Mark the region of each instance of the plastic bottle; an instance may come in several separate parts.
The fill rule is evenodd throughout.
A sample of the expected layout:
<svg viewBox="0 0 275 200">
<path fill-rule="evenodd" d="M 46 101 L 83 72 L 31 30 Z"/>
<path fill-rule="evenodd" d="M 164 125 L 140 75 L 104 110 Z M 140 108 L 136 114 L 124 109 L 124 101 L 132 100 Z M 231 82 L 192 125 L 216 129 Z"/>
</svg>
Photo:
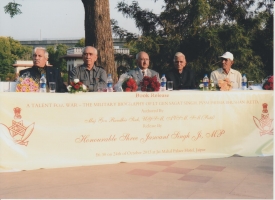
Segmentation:
<svg viewBox="0 0 275 200">
<path fill-rule="evenodd" d="M 245 90 L 247 89 L 247 78 L 245 74 L 243 74 L 242 81 L 242 89 Z"/>
<path fill-rule="evenodd" d="M 209 87 L 209 79 L 206 73 L 203 79 L 203 86 L 204 84 L 203 89 L 204 91 L 208 91 L 209 89 L 208 85 Z"/>
<path fill-rule="evenodd" d="M 46 93 L 46 78 L 44 74 L 43 73 L 40 79 L 40 92 Z"/>
<path fill-rule="evenodd" d="M 113 82 L 111 74 L 108 74 L 107 81 L 107 92 L 113 92 Z"/>
<path fill-rule="evenodd" d="M 166 91 L 166 84 L 167 80 L 164 73 L 161 78 L 161 82 L 160 91 Z"/>
</svg>

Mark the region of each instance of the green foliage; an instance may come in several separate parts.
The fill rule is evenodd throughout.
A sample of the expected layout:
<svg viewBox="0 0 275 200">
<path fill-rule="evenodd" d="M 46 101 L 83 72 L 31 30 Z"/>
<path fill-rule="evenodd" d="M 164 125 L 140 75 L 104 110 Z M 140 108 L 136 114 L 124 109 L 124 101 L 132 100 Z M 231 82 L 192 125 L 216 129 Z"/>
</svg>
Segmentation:
<svg viewBox="0 0 275 200">
<path fill-rule="evenodd" d="M 15 3 L 15 1 L 13 2 L 9 2 L 5 7 L 4 5 L 4 10 L 6 14 L 9 14 L 12 19 L 15 15 L 18 15 L 22 13 L 19 7 L 22 5 Z"/>
<path fill-rule="evenodd" d="M 16 60 L 29 60 L 31 59 L 32 51 L 32 47 L 26 46 L 21 45 L 19 42 L 9 37 L 0 37 L 0 76 L 1 80 L 6 80 L 8 77 L 11 81 L 12 79 L 10 74 L 14 74 L 14 69 L 13 64 L 14 64 Z"/>
<path fill-rule="evenodd" d="M 125 16 L 134 19 L 137 27 L 142 32 L 141 36 L 134 35 L 118 27 L 117 22 L 113 21 L 112 26 L 114 34 L 121 38 L 125 38 L 128 43 L 127 45 L 132 55 L 140 51 L 147 51 L 150 57 L 151 67 L 162 74 L 173 66 L 173 57 L 176 52 L 180 51 L 186 55 L 187 65 L 193 69 L 196 73 L 198 80 L 206 73 L 209 74 L 214 70 L 222 66 L 219 57 L 228 50 L 234 54 L 234 64 L 232 68 L 236 69 L 243 73 L 247 74 L 248 78 L 258 82 L 268 75 L 273 74 L 273 2 L 266 0 L 236 0 L 232 1 L 200 0 L 164 0 L 165 4 L 163 12 L 158 15 L 156 15 L 149 10 L 142 10 L 139 6 L 137 1 L 132 2 L 130 6 L 123 2 L 118 3 L 117 8 Z M 256 1 L 258 7 L 255 8 Z"/>
<path fill-rule="evenodd" d="M 81 38 L 77 44 L 76 43 L 75 47 L 85 47 L 85 38 Z"/>
<path fill-rule="evenodd" d="M 63 73 L 67 73 L 67 62 L 62 57 L 67 54 L 67 52 L 68 46 L 63 44 L 58 44 L 54 46 L 49 46 L 48 45 L 47 50 L 49 54 L 49 58 L 48 60 L 51 65 L 53 65 L 53 67 L 57 68 Z"/>
</svg>

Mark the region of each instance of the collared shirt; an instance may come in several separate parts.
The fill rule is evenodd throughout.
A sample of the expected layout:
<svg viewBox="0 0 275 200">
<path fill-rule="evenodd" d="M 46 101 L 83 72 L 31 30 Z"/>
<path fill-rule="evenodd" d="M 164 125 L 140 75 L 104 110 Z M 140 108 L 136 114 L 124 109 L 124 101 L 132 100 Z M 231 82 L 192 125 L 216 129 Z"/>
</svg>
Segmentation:
<svg viewBox="0 0 275 200">
<path fill-rule="evenodd" d="M 147 73 L 147 69 L 142 70 L 141 68 L 138 69 L 140 70 L 141 74 L 143 74 L 143 76 L 147 76 L 148 73 Z M 144 74 L 143 74 L 144 73 Z"/>
<path fill-rule="evenodd" d="M 89 91 L 97 91 L 97 86 L 99 82 L 102 83 L 102 82 L 106 84 L 107 82 L 107 76 L 106 72 L 102 67 L 98 67 L 94 65 L 92 69 L 90 70 L 88 70 L 86 65 L 80 65 L 82 66 L 75 67 L 71 72 L 70 76 L 70 80 L 72 81 L 75 79 L 79 79 L 83 84 L 89 88 Z"/>
<path fill-rule="evenodd" d="M 225 73 L 223 69 L 224 68 L 219 68 L 211 73 L 210 79 L 213 80 L 214 83 L 218 83 L 218 80 L 225 80 L 223 79 L 228 78 L 233 84 L 233 88 L 241 88 L 242 78 L 241 73 L 238 71 L 231 68 L 228 74 Z"/>
</svg>

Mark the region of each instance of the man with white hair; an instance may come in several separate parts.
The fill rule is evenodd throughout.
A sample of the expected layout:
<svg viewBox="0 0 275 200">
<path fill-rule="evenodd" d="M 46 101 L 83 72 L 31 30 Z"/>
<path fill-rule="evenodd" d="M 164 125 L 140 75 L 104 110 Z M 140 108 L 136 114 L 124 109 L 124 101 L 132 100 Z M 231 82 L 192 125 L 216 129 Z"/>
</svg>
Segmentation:
<svg viewBox="0 0 275 200">
<path fill-rule="evenodd" d="M 179 52 L 177 52 L 174 57 L 174 68 L 167 72 L 169 73 L 166 74 L 167 80 L 168 81 L 173 81 L 173 89 L 175 90 L 194 89 L 195 89 L 195 77 L 194 73 L 190 68 L 186 67 L 186 61 L 185 56 L 183 53 Z"/>
<path fill-rule="evenodd" d="M 35 79 L 38 83 L 43 73 L 45 75 L 47 82 L 47 89 L 49 85 L 49 82 L 55 82 L 56 84 L 56 92 L 67 92 L 67 89 L 61 77 L 61 73 L 60 73 L 59 69 L 51 66 L 47 66 L 47 62 L 49 57 L 49 55 L 45 48 L 41 47 L 36 47 L 33 51 L 33 66 L 30 68 L 23 70 L 20 71 L 20 76 L 24 75 L 28 75 Z"/>
<path fill-rule="evenodd" d="M 223 67 L 216 70 L 211 73 L 210 78 L 216 85 L 218 82 L 218 80 L 223 80 L 226 78 L 228 78 L 233 84 L 233 88 L 241 88 L 242 81 L 242 77 L 240 72 L 231 68 L 231 67 L 234 63 L 234 59 L 233 54 L 229 52 L 225 52 L 221 57 L 220 55 L 222 66 Z"/>
<path fill-rule="evenodd" d="M 105 70 L 100 66 L 96 66 L 95 63 L 98 57 L 97 49 L 91 46 L 87 46 L 83 49 L 82 58 L 85 64 L 76 67 L 72 69 L 70 76 L 70 80 L 72 81 L 75 79 L 79 79 L 84 85 L 88 87 L 90 93 L 91 92 L 95 92 L 99 89 L 97 87 L 99 83 L 102 83 L 107 84 L 107 75 Z"/>
</svg>

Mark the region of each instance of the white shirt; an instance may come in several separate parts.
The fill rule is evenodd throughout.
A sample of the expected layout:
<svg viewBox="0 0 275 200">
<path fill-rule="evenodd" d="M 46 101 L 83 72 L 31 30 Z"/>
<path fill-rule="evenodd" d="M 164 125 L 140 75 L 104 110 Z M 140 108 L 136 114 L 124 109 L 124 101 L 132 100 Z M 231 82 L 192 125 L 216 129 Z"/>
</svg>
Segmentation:
<svg viewBox="0 0 275 200">
<path fill-rule="evenodd" d="M 141 72 L 142 75 L 143 73 L 142 72 L 144 71 L 144 76 L 147 76 L 147 69 L 142 70 L 142 69 L 139 68 Z"/>
<path fill-rule="evenodd" d="M 219 68 L 211 73 L 210 78 L 214 83 L 218 83 L 218 80 L 225 80 L 223 79 L 228 78 L 233 84 L 233 88 L 241 88 L 242 82 L 242 77 L 240 72 L 231 68 L 228 74 L 225 73 L 223 69 L 224 68 Z"/>
</svg>

